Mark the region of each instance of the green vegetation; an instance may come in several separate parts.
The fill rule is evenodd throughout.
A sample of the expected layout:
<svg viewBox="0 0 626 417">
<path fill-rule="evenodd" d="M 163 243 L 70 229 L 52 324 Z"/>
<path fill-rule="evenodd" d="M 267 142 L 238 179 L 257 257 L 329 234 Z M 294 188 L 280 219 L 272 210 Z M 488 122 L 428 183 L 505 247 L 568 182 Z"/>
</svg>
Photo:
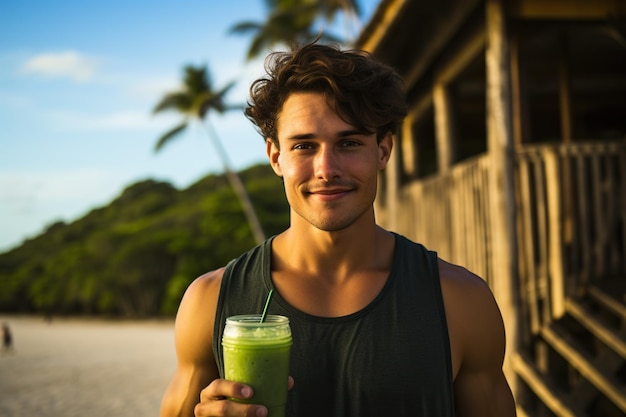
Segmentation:
<svg viewBox="0 0 626 417">
<path fill-rule="evenodd" d="M 131 185 L 107 206 L 93 210 L 83 217 L 68 224 L 61 222 L 49 226 L 46 231 L 15 249 L 0 255 L 0 312 L 39 313 L 49 315 L 72 314 L 121 316 L 125 317 L 170 316 L 174 314 L 184 291 L 191 281 L 203 273 L 224 265 L 231 259 L 255 245 L 255 240 L 238 200 L 224 175 L 209 175 L 184 190 L 178 190 L 168 183 L 148 180 Z M 240 174 L 263 226 L 269 236 L 279 233 L 288 226 L 288 206 L 281 181 L 266 164 L 251 166 Z"/>
</svg>

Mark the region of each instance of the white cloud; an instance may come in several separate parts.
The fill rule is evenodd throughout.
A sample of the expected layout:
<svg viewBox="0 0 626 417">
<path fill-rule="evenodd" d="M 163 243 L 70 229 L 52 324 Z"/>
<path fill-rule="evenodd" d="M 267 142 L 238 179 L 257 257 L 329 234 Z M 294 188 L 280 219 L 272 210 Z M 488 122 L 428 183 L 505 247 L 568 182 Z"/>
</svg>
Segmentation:
<svg viewBox="0 0 626 417">
<path fill-rule="evenodd" d="M 99 61 L 93 58 L 84 55 L 72 50 L 67 51 L 43 53 L 29 58 L 22 66 L 20 70 L 24 73 L 31 73 L 38 74 L 50 77 L 58 77 L 62 78 L 66 77 L 78 82 L 84 82 L 90 80 L 95 73 L 99 65 Z"/>
</svg>

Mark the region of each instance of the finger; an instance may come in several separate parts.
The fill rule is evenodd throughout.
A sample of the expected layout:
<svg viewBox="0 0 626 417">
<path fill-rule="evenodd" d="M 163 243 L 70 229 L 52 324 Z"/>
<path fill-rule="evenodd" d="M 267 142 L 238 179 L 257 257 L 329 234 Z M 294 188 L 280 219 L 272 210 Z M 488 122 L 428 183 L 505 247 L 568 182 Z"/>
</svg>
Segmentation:
<svg viewBox="0 0 626 417">
<path fill-rule="evenodd" d="M 250 417 L 267 417 L 268 411 L 266 407 L 260 405 L 239 403 L 226 399 L 210 399 L 197 404 L 194 409 L 194 417 L 210 417 L 227 416 Z"/>
<path fill-rule="evenodd" d="M 239 403 L 231 400 L 228 398 L 247 399 L 252 398 L 253 392 L 252 388 L 244 384 L 222 379 L 216 379 L 200 392 L 200 402 L 194 407 L 194 415 L 197 417 L 220 416 L 264 417 L 268 414 L 267 408 L 260 405 Z"/>
<path fill-rule="evenodd" d="M 241 383 L 220 379 L 215 379 L 208 386 L 201 391 L 200 396 L 201 402 L 205 400 L 216 400 L 223 399 L 228 397 L 242 399 L 248 399 L 252 397 L 253 391 L 251 387 Z"/>
<path fill-rule="evenodd" d="M 294 377 L 289 376 L 288 379 L 288 389 L 291 390 L 295 384 L 295 382 L 293 378 Z"/>
</svg>

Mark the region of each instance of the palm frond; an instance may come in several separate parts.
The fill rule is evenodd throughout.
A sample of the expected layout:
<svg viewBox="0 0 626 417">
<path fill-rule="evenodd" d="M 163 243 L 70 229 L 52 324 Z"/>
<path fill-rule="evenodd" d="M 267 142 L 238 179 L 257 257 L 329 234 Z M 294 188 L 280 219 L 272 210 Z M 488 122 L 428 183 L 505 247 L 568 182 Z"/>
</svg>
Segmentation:
<svg viewBox="0 0 626 417">
<path fill-rule="evenodd" d="M 188 121 L 186 119 L 185 121 L 171 129 L 161 136 L 156 143 L 154 151 L 157 152 L 161 150 L 165 144 L 176 138 L 188 125 Z"/>
<path fill-rule="evenodd" d="M 222 113 L 228 109 L 228 105 L 226 105 L 225 101 L 225 97 L 230 90 L 234 87 L 236 83 L 235 81 L 231 81 L 219 91 L 215 93 L 215 101 L 211 107 L 218 111 L 220 113 Z"/>
<path fill-rule="evenodd" d="M 166 94 L 154 108 L 153 111 L 154 114 L 164 111 L 169 110 L 175 110 L 182 113 L 186 113 L 191 105 L 191 96 L 187 92 L 182 91 L 178 92 L 174 92 Z"/>
<path fill-rule="evenodd" d="M 191 65 L 189 65 L 184 68 L 184 78 L 183 82 L 186 90 L 190 93 L 198 93 L 203 92 L 208 90 L 212 90 L 212 82 L 211 77 L 208 71 L 206 66 L 195 67 Z"/>
<path fill-rule="evenodd" d="M 256 32 L 260 31 L 263 27 L 263 25 L 259 23 L 255 22 L 245 21 L 247 22 L 241 22 L 234 25 L 229 29 L 229 33 L 240 34 L 244 34 L 250 32 Z"/>
</svg>

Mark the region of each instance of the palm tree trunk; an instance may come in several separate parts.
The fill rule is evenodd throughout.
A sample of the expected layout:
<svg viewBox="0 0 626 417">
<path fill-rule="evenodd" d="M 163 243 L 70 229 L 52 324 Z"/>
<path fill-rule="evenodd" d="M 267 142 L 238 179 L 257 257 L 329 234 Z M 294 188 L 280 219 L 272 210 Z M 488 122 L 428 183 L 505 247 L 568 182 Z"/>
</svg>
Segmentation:
<svg viewBox="0 0 626 417">
<path fill-rule="evenodd" d="M 222 162 L 225 174 L 241 204 L 257 245 L 261 243 L 265 240 L 265 235 L 248 194 L 239 176 L 231 167 L 229 159 L 215 130 L 208 119 L 204 125 L 208 132 L 209 136 L 215 147 Z"/>
</svg>

